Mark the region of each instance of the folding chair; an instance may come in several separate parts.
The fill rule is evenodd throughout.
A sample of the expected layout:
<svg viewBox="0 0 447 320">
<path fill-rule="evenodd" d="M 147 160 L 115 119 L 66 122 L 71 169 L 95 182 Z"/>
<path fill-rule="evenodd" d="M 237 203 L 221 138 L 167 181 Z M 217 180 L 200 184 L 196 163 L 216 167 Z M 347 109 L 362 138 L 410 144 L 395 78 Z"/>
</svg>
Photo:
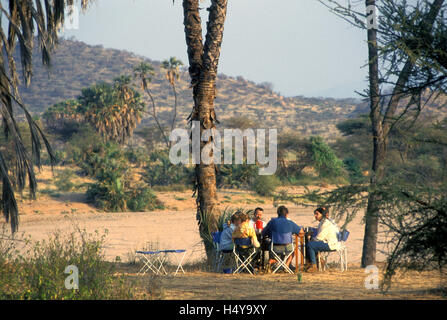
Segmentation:
<svg viewBox="0 0 447 320">
<path fill-rule="evenodd" d="M 283 234 L 275 232 L 272 232 L 272 236 L 271 247 L 270 251 L 272 255 L 271 258 L 276 259 L 274 260 L 278 261 L 278 265 L 272 272 L 272 274 L 276 273 L 279 269 L 281 267 L 282 267 L 288 272 L 293 275 L 293 271 L 286 264 L 286 262 L 293 253 L 295 249 L 294 246 L 292 239 L 292 233 L 285 233 Z M 285 246 L 290 243 L 292 245 L 292 249 L 290 253 L 284 253 L 284 258 L 281 258 L 279 254 L 278 253 L 274 251 L 274 245 L 283 245 Z"/>
<path fill-rule="evenodd" d="M 139 271 L 138 274 L 143 274 L 143 275 L 150 270 L 151 271 L 156 274 L 158 274 L 163 271 L 166 275 L 167 273 L 163 266 L 163 262 L 161 258 L 161 251 L 136 251 L 137 254 L 140 255 L 143 260 L 144 265 L 142 267 Z M 157 266 L 158 263 L 158 268 Z"/>
<path fill-rule="evenodd" d="M 234 241 L 233 253 L 236 259 L 236 263 L 237 267 L 234 271 L 233 274 L 239 273 L 244 269 L 246 269 L 249 273 L 253 275 L 253 273 L 250 269 L 250 267 L 253 268 L 252 263 L 254 257 L 257 251 L 253 246 L 250 238 L 235 238 Z M 240 246 L 249 246 L 250 251 L 248 255 L 245 259 L 238 254 L 238 249 L 242 247 Z"/>
<path fill-rule="evenodd" d="M 214 267 L 214 271 L 216 272 L 220 272 L 222 266 L 223 260 L 223 254 L 221 250 L 220 249 L 220 244 L 221 236 L 222 232 L 218 232 L 213 232 L 212 234 L 213 244 L 215 252 Z"/>
<path fill-rule="evenodd" d="M 318 256 L 319 268 L 320 271 L 325 271 L 327 268 L 327 264 L 328 256 L 333 252 L 337 252 L 337 253 L 339 257 L 339 262 L 341 271 L 343 272 L 347 270 L 348 263 L 346 243 L 350 233 L 348 230 L 343 230 L 337 233 L 337 238 L 340 244 L 340 246 L 338 250 L 334 250 L 323 252 L 318 252 Z M 324 265 L 322 268 L 321 263 L 322 259 L 324 261 Z"/>
</svg>

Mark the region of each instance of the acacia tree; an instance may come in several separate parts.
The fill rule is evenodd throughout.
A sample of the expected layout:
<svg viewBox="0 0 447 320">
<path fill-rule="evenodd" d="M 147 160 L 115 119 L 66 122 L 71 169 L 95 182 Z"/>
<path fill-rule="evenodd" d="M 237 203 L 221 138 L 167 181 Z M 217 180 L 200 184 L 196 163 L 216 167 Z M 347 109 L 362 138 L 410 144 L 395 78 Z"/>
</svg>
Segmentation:
<svg viewBox="0 0 447 320">
<path fill-rule="evenodd" d="M 200 131 L 214 129 L 217 121 L 214 105 L 216 94 L 216 84 L 217 70 L 222 40 L 228 0 L 211 0 L 211 4 L 208 9 L 209 15 L 205 42 L 203 44 L 201 19 L 199 11 L 199 0 L 183 0 L 185 34 L 189 63 L 189 71 L 193 93 L 194 106 L 192 112 L 188 118 L 189 122 L 200 121 Z M 197 192 L 197 216 L 199 223 L 199 229 L 203 239 L 205 236 L 205 230 L 217 231 L 218 212 L 217 205 L 216 166 L 213 162 L 206 164 L 201 161 L 195 168 L 195 192 Z M 200 153 L 214 141 L 210 137 L 209 141 L 200 141 Z M 211 259 L 212 247 L 208 241 L 204 241 L 208 258 Z"/>
<path fill-rule="evenodd" d="M 18 209 L 15 197 L 15 192 L 11 182 L 10 165 L 15 166 L 18 190 L 22 191 L 26 185 L 26 179 L 28 178 L 31 195 L 34 199 L 37 185 L 33 168 L 34 163 L 40 168 L 41 138 L 54 164 L 54 157 L 49 143 L 21 100 L 18 88 L 19 81 L 14 54 L 17 48 L 20 47 L 20 60 L 25 84 L 29 85 L 32 74 L 32 51 L 36 40 L 41 50 L 43 64 L 49 66 L 51 53 L 57 43 L 58 31 L 64 22 L 66 6 L 73 5 L 74 0 L 48 0 L 44 2 L 40 0 L 31 1 L 27 0 L 10 0 L 6 4 L 0 3 L 0 40 L 2 47 L 2 53 L 0 57 L 0 106 L 2 117 L 2 131 L 8 141 L 12 141 L 14 146 L 13 152 L 17 154 L 15 163 L 8 164 L 0 150 L 0 173 L 2 192 L 0 204 L 5 218 L 11 225 L 12 233 L 18 230 Z M 25 147 L 21 136 L 13 109 L 14 103 L 24 112 L 30 132 L 32 147 L 31 158 Z M 81 4 L 84 9 L 88 6 L 88 0 L 82 0 Z M 6 33 L 3 27 L 7 25 Z"/>
<path fill-rule="evenodd" d="M 412 107 L 416 107 L 420 111 L 422 107 L 421 102 L 421 96 L 427 88 L 443 89 L 446 77 L 443 73 L 442 65 L 446 55 L 434 48 L 435 43 L 445 43 L 445 35 L 440 31 L 445 29 L 445 21 L 442 8 L 445 0 L 423 1 L 419 2 L 408 10 L 408 5 L 406 1 L 399 1 L 383 0 L 380 12 L 383 17 L 376 26 L 377 18 L 373 14 L 378 7 L 378 1 L 372 0 L 365 0 L 367 13 L 363 14 L 353 10 L 350 5 L 346 7 L 333 0 L 319 1 L 330 7 L 332 11 L 354 25 L 367 30 L 368 48 L 369 87 L 367 91 L 370 104 L 370 116 L 373 139 L 373 147 L 372 164 L 365 221 L 365 230 L 361 266 L 365 267 L 375 262 L 380 206 L 383 199 L 382 193 L 378 190 L 384 177 L 384 170 L 389 134 L 398 121 L 404 118 Z M 391 86 L 391 93 L 388 95 L 381 92 L 381 86 L 385 84 Z M 381 73 L 379 67 L 379 60 L 382 60 L 388 71 Z M 406 98 L 406 105 L 401 107 Z M 369 23 L 364 23 L 367 18 Z"/>
</svg>

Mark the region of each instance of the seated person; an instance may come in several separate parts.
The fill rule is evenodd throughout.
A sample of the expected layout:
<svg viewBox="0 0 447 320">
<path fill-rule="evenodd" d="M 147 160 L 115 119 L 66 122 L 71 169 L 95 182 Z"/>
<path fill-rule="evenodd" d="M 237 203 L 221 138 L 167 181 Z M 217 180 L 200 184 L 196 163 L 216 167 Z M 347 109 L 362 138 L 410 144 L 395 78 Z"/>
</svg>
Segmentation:
<svg viewBox="0 0 447 320">
<path fill-rule="evenodd" d="M 315 209 L 314 214 L 315 218 L 319 223 L 316 237 L 312 240 L 306 243 L 307 260 L 308 258 L 307 272 L 314 272 L 318 270 L 316 263 L 316 256 L 317 252 L 326 251 L 331 251 L 339 249 L 340 245 L 337 236 L 339 230 L 336 224 L 331 220 L 327 218 L 327 210 L 323 207 Z"/>
<path fill-rule="evenodd" d="M 256 263 L 259 267 L 263 269 L 264 267 L 265 261 L 268 261 L 268 257 L 269 243 L 268 244 L 268 249 L 265 249 L 265 243 L 268 239 L 262 239 L 261 234 L 262 231 L 266 225 L 266 222 L 262 220 L 262 216 L 264 211 L 263 208 L 257 207 L 254 211 L 252 219 L 249 220 L 250 225 L 254 228 L 259 242 L 260 242 L 261 246 L 261 250 L 257 252 L 256 256 L 254 259 Z"/>
<path fill-rule="evenodd" d="M 289 254 L 293 251 L 292 234 L 304 234 L 303 228 L 299 226 L 289 219 L 288 218 L 289 210 L 284 206 L 280 206 L 277 210 L 278 217 L 271 219 L 267 225 L 262 232 L 262 236 L 265 236 L 271 238 L 273 242 L 273 250 L 278 256 L 283 257 Z M 278 236 L 284 238 L 280 241 L 284 241 L 283 243 L 279 243 L 278 240 L 273 237 L 273 233 Z M 292 259 L 291 255 L 287 261 L 286 260 L 286 265 L 289 266 Z M 270 265 L 276 261 L 272 259 L 269 262 Z"/>
<path fill-rule="evenodd" d="M 239 213 L 237 212 L 233 214 L 228 222 L 224 224 L 220 242 L 220 250 L 224 252 L 227 251 L 232 251 L 233 249 L 233 244 L 232 235 L 239 221 Z"/>
<path fill-rule="evenodd" d="M 233 245 L 232 234 L 236 227 L 236 225 L 239 221 L 239 213 L 236 213 L 231 216 L 229 223 L 225 223 L 221 236 L 220 245 L 220 250 L 223 254 L 223 263 L 222 267 L 224 271 L 234 267 L 234 258 L 232 254 L 233 249 Z"/>
<path fill-rule="evenodd" d="M 265 210 L 261 209 L 263 208 L 257 207 L 254 211 L 252 219 L 250 219 L 249 223 L 255 230 L 257 237 L 258 235 L 258 240 L 260 240 L 260 236 L 262 231 L 266 224 L 265 221 L 262 220 L 263 211 Z"/>
<path fill-rule="evenodd" d="M 261 246 L 258 240 L 254 229 L 249 223 L 249 219 L 248 215 L 240 211 L 236 220 L 236 227 L 232 234 L 233 242 L 235 238 L 241 239 L 245 239 L 249 238 L 251 243 L 250 245 L 237 245 L 235 249 L 237 253 L 243 261 L 250 255 L 253 247 L 258 248 Z"/>
</svg>

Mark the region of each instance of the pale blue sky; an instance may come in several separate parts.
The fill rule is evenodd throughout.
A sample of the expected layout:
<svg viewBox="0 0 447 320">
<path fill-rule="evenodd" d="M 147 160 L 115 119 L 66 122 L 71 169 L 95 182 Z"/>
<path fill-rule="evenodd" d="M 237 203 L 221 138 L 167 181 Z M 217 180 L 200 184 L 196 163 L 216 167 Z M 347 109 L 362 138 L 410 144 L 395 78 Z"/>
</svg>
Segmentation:
<svg viewBox="0 0 447 320">
<path fill-rule="evenodd" d="M 355 28 L 331 13 L 316 0 L 229 0 L 227 17 L 219 66 L 219 72 L 232 76 L 240 75 L 247 79 L 257 82 L 272 82 L 275 90 L 286 96 L 303 95 L 308 96 L 357 97 L 355 90 L 362 91 L 366 86 L 367 69 L 363 67 L 367 60 L 366 32 Z M 79 40 L 95 45 L 100 44 L 107 48 L 122 49 L 157 60 L 162 60 L 174 55 L 187 64 L 186 46 L 184 34 L 182 2 L 177 0 L 173 6 L 172 0 L 97 0 L 85 14 L 81 14 L 78 30 L 67 30 L 62 34 L 67 37 L 74 36 Z M 201 15 L 204 23 L 208 18 L 204 9 Z M 207 7 L 210 0 L 205 0 L 202 4 Z M 357 10 L 364 10 L 361 6 Z"/>
</svg>

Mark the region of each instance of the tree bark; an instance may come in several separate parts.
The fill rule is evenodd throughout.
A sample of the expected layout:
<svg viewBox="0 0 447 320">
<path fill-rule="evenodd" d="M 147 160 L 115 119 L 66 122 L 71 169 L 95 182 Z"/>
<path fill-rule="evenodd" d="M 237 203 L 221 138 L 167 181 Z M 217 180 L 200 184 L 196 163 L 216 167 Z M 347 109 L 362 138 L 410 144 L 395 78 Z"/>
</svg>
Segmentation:
<svg viewBox="0 0 447 320">
<path fill-rule="evenodd" d="M 188 47 L 189 71 L 193 90 L 194 106 L 192 112 L 188 119 L 192 121 L 200 121 L 200 134 L 205 130 L 214 128 L 217 121 L 214 106 L 214 102 L 216 95 L 216 84 L 217 70 L 223 34 L 224 24 L 226 16 L 227 0 L 212 0 L 209 10 L 209 17 L 205 42 L 203 46 L 201 23 L 198 0 L 183 0 L 186 42 Z M 205 164 L 201 160 L 195 169 L 196 176 L 197 208 L 197 216 L 201 233 L 206 231 L 200 217 L 206 217 L 210 220 L 206 222 L 209 231 L 218 231 L 217 221 L 219 214 L 217 204 L 216 167 L 214 163 Z M 209 262 L 212 261 L 213 248 L 209 241 L 204 241 Z M 200 142 L 200 153 L 209 144 L 214 142 L 210 139 Z"/>
<path fill-rule="evenodd" d="M 412 71 L 414 63 L 409 57 L 401 71 L 393 91 L 384 116 L 382 116 L 380 108 L 379 73 L 378 65 L 377 30 L 370 28 L 368 32 L 369 77 L 370 93 L 370 117 L 372 125 L 373 141 L 374 150 L 373 154 L 372 173 L 370 181 L 370 193 L 368 197 L 368 203 L 365 218 L 365 229 L 361 262 L 362 267 L 374 264 L 376 259 L 376 249 L 379 220 L 379 206 L 381 198 L 376 191 L 377 185 L 382 181 L 384 174 L 384 164 L 387 152 L 387 138 L 390 131 L 395 120 L 395 115 L 400 101 L 404 95 L 405 87 L 408 81 Z M 420 27 L 424 28 L 428 31 L 432 29 L 435 21 L 442 7 L 444 0 L 435 0 L 431 6 L 430 10 L 424 22 Z M 376 0 L 366 0 L 366 6 L 376 5 Z"/>
</svg>

